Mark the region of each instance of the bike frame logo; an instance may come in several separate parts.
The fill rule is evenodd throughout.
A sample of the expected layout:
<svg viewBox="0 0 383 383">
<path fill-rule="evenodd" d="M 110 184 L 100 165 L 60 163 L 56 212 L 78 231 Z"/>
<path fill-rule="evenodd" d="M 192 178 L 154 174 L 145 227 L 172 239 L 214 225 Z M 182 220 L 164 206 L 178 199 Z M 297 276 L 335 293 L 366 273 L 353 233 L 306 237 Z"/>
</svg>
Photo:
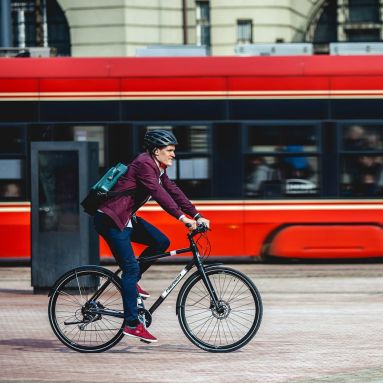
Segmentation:
<svg viewBox="0 0 383 383">
<path fill-rule="evenodd" d="M 164 298 L 171 292 L 184 276 L 187 272 L 186 268 L 182 270 L 174 280 L 169 287 L 165 289 L 163 293 L 161 295 L 162 298 Z"/>
</svg>

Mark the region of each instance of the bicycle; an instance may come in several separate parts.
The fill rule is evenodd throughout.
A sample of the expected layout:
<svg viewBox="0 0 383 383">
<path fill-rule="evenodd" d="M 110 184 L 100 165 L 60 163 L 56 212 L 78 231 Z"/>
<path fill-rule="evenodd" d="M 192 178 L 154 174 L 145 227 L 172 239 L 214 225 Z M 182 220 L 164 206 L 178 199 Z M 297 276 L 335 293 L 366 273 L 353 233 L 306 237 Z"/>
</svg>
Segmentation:
<svg viewBox="0 0 383 383">
<path fill-rule="evenodd" d="M 220 263 L 216 264 L 205 264 L 204 261 L 210 252 L 210 243 L 206 233 L 208 229 L 204 226 L 198 226 L 197 229 L 187 234 L 190 246 L 145 258 L 149 261 L 182 253 L 192 252 L 193 257 L 186 265 L 149 309 L 146 309 L 142 299 L 138 297 L 139 319 L 147 327 L 151 326 L 153 313 L 192 268 L 196 266 L 196 270 L 185 282 L 177 295 L 176 311 L 182 331 L 193 344 L 208 352 L 229 352 L 237 350 L 244 346 L 255 336 L 261 323 L 263 308 L 260 294 L 253 282 L 242 272 L 224 266 Z M 117 344 L 123 337 L 124 318 L 121 291 L 120 269 L 114 272 L 99 266 L 83 266 L 71 270 L 58 279 L 49 294 L 50 298 L 48 308 L 49 320 L 54 333 L 63 344 L 72 349 L 81 352 L 100 352 L 105 351 Z M 203 237 L 205 241 L 205 246 L 200 253 Z"/>
</svg>

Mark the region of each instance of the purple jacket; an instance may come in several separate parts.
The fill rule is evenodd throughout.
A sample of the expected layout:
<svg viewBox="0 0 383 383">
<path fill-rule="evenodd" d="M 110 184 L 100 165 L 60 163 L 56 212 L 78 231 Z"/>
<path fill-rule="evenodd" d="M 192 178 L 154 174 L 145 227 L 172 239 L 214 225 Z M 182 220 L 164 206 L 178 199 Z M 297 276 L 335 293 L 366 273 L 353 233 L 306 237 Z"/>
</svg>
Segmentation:
<svg viewBox="0 0 383 383">
<path fill-rule="evenodd" d="M 129 189 L 135 189 L 134 195 L 128 196 L 123 195 L 109 199 L 100 206 L 100 210 L 109 216 L 121 231 L 131 219 L 132 214 L 144 204 L 150 196 L 168 213 L 178 219 L 182 215 L 185 213 L 192 217 L 198 213 L 195 207 L 173 181 L 168 178 L 166 171 L 160 176 L 160 171 L 155 161 L 149 153 L 142 153 L 136 157 L 130 165 L 126 174 L 120 177 L 112 191 L 119 191 Z"/>
</svg>

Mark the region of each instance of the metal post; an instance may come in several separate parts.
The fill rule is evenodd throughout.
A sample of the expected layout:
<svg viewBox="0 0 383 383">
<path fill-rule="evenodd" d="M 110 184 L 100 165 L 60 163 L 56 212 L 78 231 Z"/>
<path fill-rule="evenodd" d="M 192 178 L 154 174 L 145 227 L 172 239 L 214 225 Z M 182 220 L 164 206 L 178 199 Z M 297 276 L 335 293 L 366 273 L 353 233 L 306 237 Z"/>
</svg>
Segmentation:
<svg viewBox="0 0 383 383">
<path fill-rule="evenodd" d="M 12 47 L 12 28 L 11 5 L 11 0 L 0 0 L 0 47 Z"/>
<path fill-rule="evenodd" d="M 25 24 L 25 11 L 24 7 L 21 7 L 17 9 L 17 20 L 18 40 L 18 47 L 23 48 L 25 48 L 26 44 Z"/>
<path fill-rule="evenodd" d="M 43 47 L 48 47 L 48 30 L 47 11 L 47 7 L 46 0 L 42 0 L 42 18 L 43 36 Z"/>
</svg>

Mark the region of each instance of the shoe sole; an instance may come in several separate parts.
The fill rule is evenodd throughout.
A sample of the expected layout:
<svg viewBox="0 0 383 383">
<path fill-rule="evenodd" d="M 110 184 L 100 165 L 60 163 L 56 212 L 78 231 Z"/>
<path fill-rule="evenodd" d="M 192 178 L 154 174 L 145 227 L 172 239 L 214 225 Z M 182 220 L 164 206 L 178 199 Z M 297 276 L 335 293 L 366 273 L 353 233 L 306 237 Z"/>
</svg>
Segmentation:
<svg viewBox="0 0 383 383">
<path fill-rule="evenodd" d="M 144 342 L 149 343 L 154 343 L 158 342 L 157 338 L 156 340 L 151 340 L 141 337 L 131 334 L 123 332 L 124 335 L 127 336 L 138 339 Z"/>
<path fill-rule="evenodd" d="M 145 299 L 150 297 L 150 294 L 143 294 L 139 293 L 140 297 Z"/>
</svg>

